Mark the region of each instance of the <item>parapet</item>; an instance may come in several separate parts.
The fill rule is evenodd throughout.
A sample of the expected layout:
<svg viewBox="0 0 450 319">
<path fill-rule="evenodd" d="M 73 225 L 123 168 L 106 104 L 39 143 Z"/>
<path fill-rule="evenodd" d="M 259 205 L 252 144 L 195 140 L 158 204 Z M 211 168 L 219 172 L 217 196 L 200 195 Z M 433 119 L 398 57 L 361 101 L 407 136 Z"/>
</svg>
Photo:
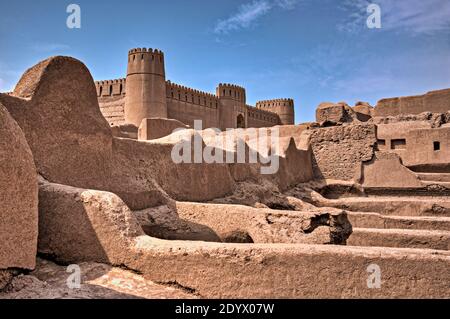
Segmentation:
<svg viewBox="0 0 450 319">
<path fill-rule="evenodd" d="M 125 77 L 120 79 L 107 80 L 99 81 L 95 81 L 95 85 L 97 90 L 97 96 L 99 97 L 120 96 L 120 95 L 124 96 L 126 92 L 126 81 Z"/>
<path fill-rule="evenodd" d="M 218 97 L 213 94 L 201 91 L 184 86 L 174 83 L 170 81 L 166 81 L 166 94 L 168 99 L 172 99 L 187 103 L 200 105 L 213 108 L 218 108 Z"/>
<path fill-rule="evenodd" d="M 245 88 L 242 87 L 237 85 L 225 83 L 220 83 L 216 89 L 216 95 L 220 98 L 232 99 L 240 102 L 245 103 L 246 101 L 246 95 Z"/>
<path fill-rule="evenodd" d="M 266 110 L 258 108 L 248 105 L 246 105 L 248 116 L 251 119 L 267 122 L 271 123 L 274 125 L 280 124 L 280 120 L 278 114 L 270 111 L 271 110 Z"/>
<path fill-rule="evenodd" d="M 161 50 L 149 48 L 135 48 L 130 50 L 129 51 L 129 55 L 137 54 L 141 53 L 152 54 L 158 54 L 163 55 L 163 53 Z"/>
<path fill-rule="evenodd" d="M 256 108 L 264 109 L 269 110 L 272 108 L 281 107 L 294 107 L 294 100 L 289 98 L 279 98 L 281 99 L 277 99 L 258 101 L 256 104 Z"/>
<path fill-rule="evenodd" d="M 280 121 L 282 125 L 293 125 L 295 121 L 294 106 L 294 100 L 289 98 L 279 98 L 281 99 L 276 99 L 260 101 L 256 102 L 256 108 L 259 109 L 269 111 L 276 113 L 280 117 Z"/>
<path fill-rule="evenodd" d="M 128 54 L 128 68 L 127 75 L 138 74 L 150 74 L 161 75 L 165 76 L 164 58 L 164 54 L 161 50 L 149 48 L 136 48 L 130 50 Z"/>
</svg>

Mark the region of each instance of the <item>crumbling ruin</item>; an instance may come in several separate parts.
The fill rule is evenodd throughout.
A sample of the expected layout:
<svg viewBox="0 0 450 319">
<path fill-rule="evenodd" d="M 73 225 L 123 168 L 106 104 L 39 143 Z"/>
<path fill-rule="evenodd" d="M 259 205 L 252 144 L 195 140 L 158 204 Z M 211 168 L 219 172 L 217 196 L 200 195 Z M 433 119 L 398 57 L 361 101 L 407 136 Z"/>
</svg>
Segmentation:
<svg viewBox="0 0 450 319">
<path fill-rule="evenodd" d="M 275 157 L 280 162 L 276 174 L 261 174 L 261 164 L 246 161 L 233 163 L 173 163 L 171 151 L 185 137 L 198 136 L 203 150 L 216 139 L 232 133 L 218 133 L 210 130 L 196 131 L 182 123 L 161 117 L 144 118 L 140 130 L 111 127 L 100 111 L 98 97 L 104 94 L 81 61 L 67 57 L 52 57 L 27 70 L 11 94 L 0 94 L 0 198 L 4 208 L 0 213 L 0 298 L 59 297 L 63 295 L 60 265 L 79 264 L 89 275 L 83 290 L 72 292 L 73 296 L 123 298 L 128 296 L 159 297 L 169 293 L 163 286 L 183 287 L 183 291 L 175 290 L 168 296 L 186 298 L 289 298 L 450 297 L 450 156 L 449 152 L 450 90 L 435 91 L 419 98 L 403 98 L 380 102 L 374 109 L 363 101 L 352 108 L 344 103 L 320 105 L 316 123 L 279 126 L 279 148 L 259 155 Z M 115 276 L 144 282 L 140 289 L 124 292 L 102 276 L 108 272 Z M 381 270 L 381 290 L 368 286 L 369 266 L 376 264 Z M 241 140 L 236 138 L 224 154 L 235 157 Z M 90 290 L 90 285 L 104 286 L 103 295 Z M 251 140 L 244 140 L 245 150 L 253 149 Z M 53 281 L 45 275 L 47 270 L 56 274 Z M 259 128 L 258 134 L 264 134 L 269 128 Z M 171 135 L 169 129 L 182 129 Z M 139 274 L 129 275 L 128 269 Z"/>
</svg>

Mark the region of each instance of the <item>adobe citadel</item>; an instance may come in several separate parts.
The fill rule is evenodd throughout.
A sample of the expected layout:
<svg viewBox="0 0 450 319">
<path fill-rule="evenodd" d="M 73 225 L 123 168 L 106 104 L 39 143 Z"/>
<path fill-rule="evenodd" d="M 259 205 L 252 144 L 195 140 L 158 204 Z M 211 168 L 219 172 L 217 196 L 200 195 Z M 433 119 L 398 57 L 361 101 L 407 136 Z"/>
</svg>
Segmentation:
<svg viewBox="0 0 450 319">
<path fill-rule="evenodd" d="M 126 78 L 113 80 L 99 81 L 95 82 L 101 110 L 108 122 L 112 125 L 133 124 L 138 128 L 144 118 L 164 118 L 177 120 L 193 128 L 194 120 L 202 120 L 203 128 L 215 127 L 223 130 L 230 128 L 268 127 L 278 125 L 294 125 L 294 101 L 290 99 L 277 99 L 257 102 L 255 107 L 247 105 L 245 88 L 231 84 L 218 84 L 215 95 L 176 84 L 166 80 L 164 55 L 162 51 L 155 49 L 138 48 L 130 50 L 128 56 L 128 65 Z"/>
<path fill-rule="evenodd" d="M 293 125 L 293 101 L 261 102 L 254 108 L 245 105 L 245 91 L 235 86 L 220 84 L 215 96 L 177 86 L 165 81 L 163 55 L 158 51 L 131 50 L 126 81 L 95 83 L 86 65 L 74 58 L 59 56 L 46 59 L 26 70 L 12 93 L 0 93 L 0 292 L 1 298 L 450 298 L 450 88 L 415 96 L 383 99 L 374 107 L 362 101 L 351 107 L 345 102 L 324 102 L 318 106 L 315 122 Z M 186 138 L 198 137 L 205 150 L 218 137 L 232 136 L 232 145 L 227 145 L 226 156 L 237 156 L 240 142 L 244 141 L 246 151 L 254 147 L 251 140 L 239 138 L 256 125 L 258 134 L 278 131 L 279 146 L 269 150 L 253 149 L 261 156 L 270 154 L 279 161 L 279 169 L 271 175 L 260 174 L 261 164 L 246 160 L 234 163 L 175 163 L 171 156 L 173 148 Z M 79 264 L 83 279 L 80 290 L 67 287 L 67 265 Z M 196 118 L 220 127 L 245 127 L 225 132 L 191 129 Z"/>
</svg>

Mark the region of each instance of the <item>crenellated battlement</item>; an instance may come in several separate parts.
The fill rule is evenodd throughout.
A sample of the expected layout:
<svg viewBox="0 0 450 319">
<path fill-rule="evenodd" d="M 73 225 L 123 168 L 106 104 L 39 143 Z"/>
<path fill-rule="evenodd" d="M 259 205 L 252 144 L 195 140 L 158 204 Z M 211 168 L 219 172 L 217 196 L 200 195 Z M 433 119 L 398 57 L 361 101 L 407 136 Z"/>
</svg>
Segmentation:
<svg viewBox="0 0 450 319">
<path fill-rule="evenodd" d="M 119 79 L 105 80 L 95 81 L 96 86 L 97 85 L 107 85 L 119 83 L 125 84 L 126 80 L 125 78 L 123 78 Z"/>
<path fill-rule="evenodd" d="M 106 80 L 99 81 L 95 81 L 95 85 L 97 90 L 97 96 L 99 97 L 118 96 L 120 95 L 124 96 L 126 92 L 126 81 L 125 77 L 120 79 Z"/>
<path fill-rule="evenodd" d="M 151 74 L 165 76 L 164 54 L 161 50 L 149 48 L 137 48 L 129 51 L 128 58 L 128 65 L 127 76 L 135 74 Z"/>
<path fill-rule="evenodd" d="M 142 53 L 151 54 L 158 54 L 162 55 L 164 54 L 161 50 L 149 48 L 134 48 L 130 50 L 128 54 L 130 55 Z"/>
<path fill-rule="evenodd" d="M 134 61 L 139 61 L 139 57 L 141 60 L 152 61 L 158 61 L 162 62 L 164 57 L 164 55 L 163 51 L 156 49 L 148 48 L 137 48 L 129 51 L 128 56 L 128 60 L 129 62 Z"/>
<path fill-rule="evenodd" d="M 225 83 L 219 83 L 218 87 L 226 88 L 230 88 L 237 89 L 245 90 L 245 88 L 241 86 L 233 84 Z"/>
<path fill-rule="evenodd" d="M 128 55 L 127 78 L 127 96 L 124 109 L 125 113 L 125 121 L 139 127 L 143 119 L 155 117 L 167 118 L 167 109 L 165 77 L 165 65 L 163 52 L 157 49 L 148 48 L 134 48 L 129 51 Z"/>
<path fill-rule="evenodd" d="M 196 120 L 202 120 L 205 127 L 217 127 L 222 129 L 248 127 L 267 127 L 277 125 L 294 124 L 294 100 L 286 98 L 258 101 L 254 107 L 246 104 L 246 89 L 242 86 L 230 83 L 219 83 L 216 88 L 215 94 L 195 89 L 166 80 L 164 54 L 161 50 L 150 48 L 134 48 L 128 51 L 128 61 L 126 78 L 99 81 L 95 82 L 97 94 L 102 111 L 112 124 L 125 123 L 139 126 L 144 118 L 164 118 L 175 119 L 192 126 Z"/>
<path fill-rule="evenodd" d="M 262 109 L 258 108 L 255 107 L 250 105 L 246 105 L 247 108 L 249 112 L 256 112 L 270 116 L 270 115 L 274 116 L 278 116 L 277 114 L 269 110 Z"/>
<path fill-rule="evenodd" d="M 251 119 L 258 121 L 262 121 L 271 123 L 275 125 L 279 124 L 279 118 L 278 114 L 271 111 L 258 108 L 248 105 L 246 105 L 248 116 Z"/>
<path fill-rule="evenodd" d="M 289 98 L 280 98 L 276 99 L 259 101 L 256 104 L 256 108 L 263 110 L 268 110 L 275 113 L 279 116 L 281 124 L 284 125 L 290 125 L 295 123 L 294 114 L 294 100 Z"/>
<path fill-rule="evenodd" d="M 192 104 L 202 105 L 207 107 L 218 108 L 218 97 L 215 95 L 207 92 L 201 91 L 177 84 L 170 81 L 166 81 L 166 95 L 168 99 L 173 99 Z"/>
<path fill-rule="evenodd" d="M 246 95 L 245 88 L 242 87 L 234 84 L 222 83 L 220 83 L 216 89 L 216 95 L 220 98 L 231 99 L 244 103 L 246 102 Z"/>
<path fill-rule="evenodd" d="M 280 99 L 275 99 L 258 101 L 256 104 L 256 108 L 263 108 L 282 107 L 294 107 L 294 100 L 289 98 L 278 98 Z"/>
</svg>

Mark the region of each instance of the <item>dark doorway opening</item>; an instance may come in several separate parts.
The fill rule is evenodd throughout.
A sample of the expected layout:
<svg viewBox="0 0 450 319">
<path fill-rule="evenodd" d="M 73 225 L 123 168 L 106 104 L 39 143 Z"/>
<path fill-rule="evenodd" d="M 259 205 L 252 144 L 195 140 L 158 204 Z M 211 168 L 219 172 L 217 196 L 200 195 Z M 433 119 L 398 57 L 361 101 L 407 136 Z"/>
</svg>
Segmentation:
<svg viewBox="0 0 450 319">
<path fill-rule="evenodd" d="M 240 113 L 237 117 L 237 128 L 245 128 L 245 120 L 243 115 L 241 114 Z"/>
</svg>

